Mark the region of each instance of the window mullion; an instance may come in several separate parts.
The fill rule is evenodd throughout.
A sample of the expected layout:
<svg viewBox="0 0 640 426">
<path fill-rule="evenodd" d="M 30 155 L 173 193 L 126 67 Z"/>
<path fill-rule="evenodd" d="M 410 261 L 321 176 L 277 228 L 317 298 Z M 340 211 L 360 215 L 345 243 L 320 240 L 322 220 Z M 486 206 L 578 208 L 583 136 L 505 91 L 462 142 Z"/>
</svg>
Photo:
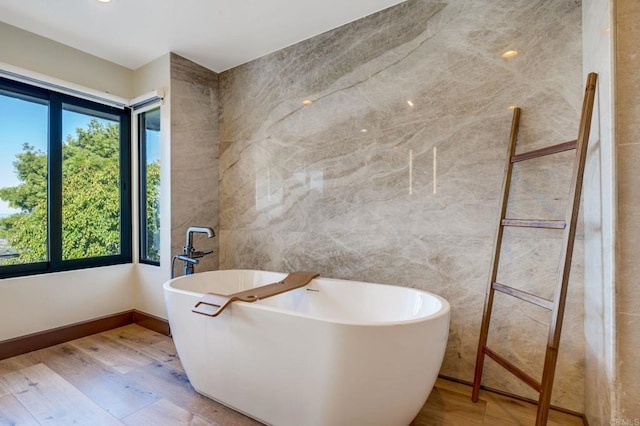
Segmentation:
<svg viewBox="0 0 640 426">
<path fill-rule="evenodd" d="M 139 166 L 138 170 L 139 182 L 139 194 L 138 198 L 139 212 L 139 241 L 140 245 L 139 252 L 139 259 L 146 260 L 148 251 L 147 242 L 147 195 L 147 181 L 146 174 L 147 166 L 146 155 L 147 151 L 146 136 L 146 114 L 142 113 L 138 115 L 138 130 L 139 148 L 138 152 L 139 158 Z"/>
<path fill-rule="evenodd" d="M 49 113 L 49 146 L 48 169 L 49 205 L 48 213 L 49 227 L 49 259 L 52 271 L 62 270 L 62 160 L 62 98 L 56 94 L 51 94 Z"/>
<path fill-rule="evenodd" d="M 120 202 L 120 221 L 121 227 L 120 231 L 121 255 L 131 260 L 132 254 L 132 226 L 131 173 L 131 155 L 132 145 L 130 141 L 131 131 L 131 109 L 125 108 L 126 114 L 121 115 L 120 124 L 120 189 L 121 193 Z"/>
</svg>

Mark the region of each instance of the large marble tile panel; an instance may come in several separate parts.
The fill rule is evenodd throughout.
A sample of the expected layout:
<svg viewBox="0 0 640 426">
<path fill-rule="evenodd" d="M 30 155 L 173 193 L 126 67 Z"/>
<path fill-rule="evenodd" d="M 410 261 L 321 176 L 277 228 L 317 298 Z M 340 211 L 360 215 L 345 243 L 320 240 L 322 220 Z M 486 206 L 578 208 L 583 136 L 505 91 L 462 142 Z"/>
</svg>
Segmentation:
<svg viewBox="0 0 640 426">
<path fill-rule="evenodd" d="M 322 276 L 409 286 L 437 292 L 444 296 L 473 298 L 478 295 L 484 296 L 484 282 L 488 276 L 490 256 L 489 248 L 492 243 L 490 239 L 462 237 L 395 235 L 382 239 L 371 234 L 351 233 L 280 232 L 268 230 L 258 231 L 231 231 L 221 230 L 221 268 L 255 268 L 265 264 L 264 268 L 279 271 L 312 269 L 319 272 Z"/>
<path fill-rule="evenodd" d="M 575 159 L 575 151 L 568 152 L 515 164 L 513 170 L 510 201 L 507 216 L 515 218 L 531 218 L 565 220 L 566 211 Z M 562 236 L 561 232 L 556 234 Z"/>
<path fill-rule="evenodd" d="M 369 150 L 374 156 L 365 170 L 356 161 L 343 164 L 300 165 L 299 169 L 284 169 L 275 163 L 255 172 L 245 171 L 253 180 L 242 178 L 239 186 L 222 183 L 221 188 L 221 199 L 236 201 L 221 204 L 221 225 L 222 229 L 259 228 L 269 227 L 285 231 L 300 231 L 312 227 L 321 228 L 328 232 L 357 229 L 363 232 L 381 232 L 393 228 L 396 232 L 427 233 L 439 235 L 492 235 L 496 215 L 496 195 L 499 190 L 501 161 L 494 161 L 488 173 L 480 178 L 488 163 L 466 163 L 456 158 L 449 158 L 446 147 L 436 154 L 438 173 L 435 182 L 433 178 L 434 152 L 419 156 L 408 149 L 401 153 L 390 148 L 387 158 L 383 159 L 381 149 L 373 147 Z M 239 167 L 243 167 L 244 161 L 240 161 Z M 246 163 L 246 170 L 252 166 Z"/>
<path fill-rule="evenodd" d="M 640 230 L 636 231 L 629 231 L 619 230 L 618 235 L 617 276 L 616 294 L 617 310 L 619 313 L 640 315 L 640 290 L 637 285 L 640 274 L 640 264 L 638 261 L 638 253 L 640 253 L 640 243 L 639 238 Z M 619 335 L 619 339 L 624 339 L 625 335 Z"/>
<path fill-rule="evenodd" d="M 640 340 L 639 326 L 640 322 L 640 309 L 638 305 L 640 294 L 637 285 L 639 269 L 636 262 L 640 248 L 636 238 L 640 232 L 640 218 L 638 211 L 640 200 L 637 194 L 637 188 L 640 178 L 635 164 L 640 157 L 639 145 L 640 129 L 640 107 L 637 100 L 640 89 L 640 79 L 637 74 L 638 57 L 639 51 L 636 40 L 640 34 L 638 22 L 640 8 L 637 2 L 621 1 L 617 3 L 616 74 L 616 125 L 618 172 L 618 225 L 616 294 L 617 310 L 616 338 L 617 342 L 617 374 L 619 378 L 617 397 L 618 396 L 616 418 L 640 418 L 640 406 L 636 397 L 640 393 L 637 350 Z"/>
<path fill-rule="evenodd" d="M 563 250 L 562 240 L 558 238 L 536 238 L 531 234 L 541 233 L 534 230 L 526 230 L 527 236 L 517 235 L 522 232 L 513 232 L 509 229 L 505 232 L 501 254 L 501 261 L 497 281 L 553 301 L 555 291 L 558 281 L 561 254 Z M 570 274 L 569 288 L 581 291 L 574 296 L 578 296 L 582 305 L 583 272 L 584 268 L 583 241 L 577 240 L 574 249 Z"/>
<path fill-rule="evenodd" d="M 219 185 L 218 172 L 218 78 L 217 74 L 175 54 L 170 54 L 171 78 L 171 228 L 172 254 L 180 254 L 184 245 L 186 231 L 189 226 L 206 226 L 218 229 L 218 189 Z M 218 248 L 217 240 L 196 235 L 194 246 L 199 250 L 216 252 Z M 217 255 L 203 257 L 196 269 L 201 270 L 217 269 L 218 263 Z"/>
<path fill-rule="evenodd" d="M 221 141 L 244 139 L 257 133 L 257 129 L 264 126 L 270 113 L 283 103 L 294 97 L 296 109 L 301 107 L 300 102 L 312 94 L 326 89 L 335 81 L 353 72 L 356 67 L 382 56 L 390 56 L 389 52 L 413 40 L 424 31 L 426 22 L 447 5 L 442 2 L 409 1 L 391 9 L 326 33 L 228 71 L 221 75 L 222 108 L 220 117 Z M 276 73 L 283 78 L 271 78 Z M 246 109 L 251 109 L 253 114 L 246 114 Z M 382 27 L 391 31 L 378 31 Z M 241 91 L 233 90 L 237 87 L 243 87 Z M 345 40 L 351 41 L 345 45 Z"/>
<path fill-rule="evenodd" d="M 216 86 L 218 78 L 216 73 L 175 53 L 171 53 L 171 78 L 175 81 L 187 82 L 196 86 Z"/>
<path fill-rule="evenodd" d="M 618 124 L 616 131 L 618 145 L 625 144 L 636 144 L 640 143 L 640 104 L 637 99 L 640 92 L 640 77 L 637 72 L 638 66 L 638 57 L 640 57 L 640 47 L 637 42 L 640 37 L 640 25 L 638 19 L 640 15 L 640 4 L 636 1 L 625 0 L 616 2 L 617 11 L 616 66 L 616 84 L 618 88 L 616 95 L 616 113 Z"/>
<path fill-rule="evenodd" d="M 622 313 L 617 316 L 619 334 L 624 337 L 618 340 L 618 351 L 617 364 L 619 377 L 618 390 L 619 405 L 617 417 L 627 419 L 640 419 L 640 401 L 637 396 L 640 395 L 640 373 L 637 367 L 640 361 L 638 350 L 640 346 L 640 315 L 626 314 Z"/>
<path fill-rule="evenodd" d="M 497 218 L 500 190 L 511 121 L 510 105 L 523 107 L 520 150 L 524 151 L 576 138 L 582 92 L 580 2 L 572 0 L 553 1 L 438 2 L 413 0 L 220 74 L 220 144 L 219 149 L 220 267 L 286 271 L 298 269 L 317 270 L 324 276 L 412 286 L 440 293 L 452 303 L 452 325 L 443 374 L 471 380 Z M 569 309 L 554 404 L 582 411 L 583 357 L 581 248 L 577 248 Z M 561 187 L 572 159 L 559 158 L 517 173 L 512 214 L 562 216 L 568 191 Z M 505 246 L 510 263 L 522 263 L 522 269 L 510 275 L 533 290 L 543 290 L 546 280 L 554 287 L 558 256 L 549 252 L 560 243 L 560 236 L 543 235 L 542 246 L 534 248 L 531 236 L 515 234 L 513 244 Z M 522 332 L 502 335 L 503 349 L 514 350 L 544 322 L 539 315 L 524 311 L 534 319 Z M 516 389 L 503 372 L 489 372 L 487 381 Z M 498 331 L 515 318 L 514 310 L 505 310 L 505 319 L 497 322 Z M 540 349 L 520 358 L 527 364 L 542 358 Z M 520 52 L 512 60 L 500 57 L 507 49 Z M 535 275 L 541 262 L 548 271 Z"/>
<path fill-rule="evenodd" d="M 638 190 L 638 184 L 640 181 L 640 169 L 636 166 L 640 160 L 640 143 L 622 145 L 617 147 L 618 165 L 617 175 L 618 187 L 618 227 L 621 233 L 631 233 L 637 235 L 640 233 L 640 194 Z M 640 138 L 636 141 L 640 142 Z"/>
</svg>

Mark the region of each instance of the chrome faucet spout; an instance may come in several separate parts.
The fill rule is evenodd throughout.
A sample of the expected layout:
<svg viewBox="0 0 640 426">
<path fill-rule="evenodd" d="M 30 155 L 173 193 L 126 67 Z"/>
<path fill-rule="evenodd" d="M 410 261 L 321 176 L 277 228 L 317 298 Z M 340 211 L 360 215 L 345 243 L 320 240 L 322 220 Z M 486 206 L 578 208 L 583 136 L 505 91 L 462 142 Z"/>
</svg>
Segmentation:
<svg viewBox="0 0 640 426">
<path fill-rule="evenodd" d="M 184 255 L 190 255 L 193 250 L 193 234 L 198 233 L 207 234 L 208 239 L 209 238 L 215 237 L 215 233 L 212 228 L 208 227 L 204 227 L 192 226 L 187 229 L 186 236 L 186 240 L 184 250 Z"/>
<path fill-rule="evenodd" d="M 187 229 L 187 235 L 190 233 L 206 233 L 208 236 L 208 238 L 214 237 L 215 233 L 213 229 L 209 227 L 202 227 L 192 226 Z"/>
<path fill-rule="evenodd" d="M 175 256 L 173 261 L 180 260 L 184 262 L 184 275 L 189 275 L 194 273 L 194 265 L 199 263 L 198 259 L 204 256 L 212 253 L 212 251 L 199 251 L 194 248 L 193 243 L 193 234 L 198 233 L 206 234 L 208 238 L 214 237 L 215 233 L 211 227 L 205 227 L 192 226 L 187 229 L 185 245 L 183 248 L 183 254 Z M 173 273 L 173 263 L 172 265 L 172 275 Z"/>
</svg>

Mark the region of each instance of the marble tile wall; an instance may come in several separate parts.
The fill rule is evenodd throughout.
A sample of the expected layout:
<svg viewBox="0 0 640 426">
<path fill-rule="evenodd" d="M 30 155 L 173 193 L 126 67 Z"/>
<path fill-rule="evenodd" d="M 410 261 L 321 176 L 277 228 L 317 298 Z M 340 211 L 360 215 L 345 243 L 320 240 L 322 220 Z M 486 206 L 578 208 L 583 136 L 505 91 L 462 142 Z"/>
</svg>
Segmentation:
<svg viewBox="0 0 640 426">
<path fill-rule="evenodd" d="M 253 268 L 279 271 L 316 270 L 324 276 L 416 287 L 447 297 L 453 307 L 450 337 L 442 374 L 471 381 L 493 245 L 501 183 L 511 119 L 510 104 L 523 108 L 520 151 L 569 140 L 576 136 L 583 87 L 580 0 L 540 0 L 450 1 L 412 0 L 220 74 L 220 202 L 220 268 Z M 577 411 L 583 411 L 584 365 L 583 312 L 583 234 L 577 244 L 553 403 Z M 489 344 L 536 376 L 540 376 L 549 313 L 516 301 L 499 299 Z M 528 291 L 551 295 L 559 260 L 560 234 L 510 232 L 503 253 L 505 263 L 500 280 Z M 514 216 L 560 218 L 568 189 L 570 156 L 561 156 L 517 169 L 514 179 L 514 202 L 509 209 Z M 534 396 L 525 386 L 488 361 L 484 384 L 523 395 Z M 518 55 L 508 60 L 501 57 L 506 50 L 518 50 Z"/>
<path fill-rule="evenodd" d="M 218 77 L 216 73 L 171 52 L 170 59 L 171 122 L 171 255 L 180 254 L 185 243 L 186 230 L 190 226 L 208 226 L 218 231 L 218 108 Z M 199 234 L 194 237 L 194 246 L 199 250 L 207 251 L 214 250 L 214 254 L 204 257 L 196 267 L 197 271 L 214 270 L 218 268 L 218 238 L 209 239 L 203 235 Z"/>
<path fill-rule="evenodd" d="M 618 0 L 617 4 L 616 65 L 616 125 L 618 196 L 617 262 L 616 293 L 617 323 L 617 354 L 618 396 L 617 418 L 640 421 L 640 354 L 640 289 L 638 284 L 640 273 L 640 264 L 637 259 L 640 252 L 640 193 L 638 189 L 640 182 L 640 173 L 637 166 L 640 159 L 640 77 L 638 70 L 640 59 L 640 2 L 631 0 Z"/>
</svg>

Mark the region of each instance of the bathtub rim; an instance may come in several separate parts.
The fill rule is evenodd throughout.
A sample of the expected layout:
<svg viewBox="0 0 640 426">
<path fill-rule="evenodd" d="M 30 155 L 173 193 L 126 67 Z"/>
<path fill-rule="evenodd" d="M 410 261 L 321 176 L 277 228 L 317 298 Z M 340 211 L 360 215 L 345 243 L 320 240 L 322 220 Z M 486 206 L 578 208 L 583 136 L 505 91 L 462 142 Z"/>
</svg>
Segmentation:
<svg viewBox="0 0 640 426">
<path fill-rule="evenodd" d="M 408 325 L 435 320 L 442 317 L 450 315 L 451 307 L 448 301 L 444 298 L 434 293 L 420 289 L 410 287 L 368 282 L 324 277 L 320 276 L 302 288 L 306 288 L 310 285 L 317 279 L 332 281 L 336 282 L 341 281 L 346 281 L 354 283 L 380 286 L 403 290 L 409 290 L 425 294 L 438 300 L 441 306 L 440 309 L 428 315 L 412 319 L 396 321 L 361 321 L 338 319 L 330 317 L 320 317 L 292 310 L 286 310 L 258 303 L 261 301 L 251 302 L 236 301 L 228 308 L 233 309 L 233 305 L 290 315 L 310 320 L 320 321 L 334 324 L 343 325 L 375 327 Z M 199 299 L 206 293 L 201 293 L 172 287 L 172 283 L 179 280 L 191 278 L 189 276 L 181 276 L 166 281 L 163 285 L 163 291 L 185 294 Z M 226 270 L 205 271 L 197 274 L 212 273 L 226 271 L 253 272 L 263 272 L 281 274 L 287 273 L 250 269 L 230 269 Z M 195 315 L 202 315 L 195 313 L 191 312 Z"/>
</svg>

